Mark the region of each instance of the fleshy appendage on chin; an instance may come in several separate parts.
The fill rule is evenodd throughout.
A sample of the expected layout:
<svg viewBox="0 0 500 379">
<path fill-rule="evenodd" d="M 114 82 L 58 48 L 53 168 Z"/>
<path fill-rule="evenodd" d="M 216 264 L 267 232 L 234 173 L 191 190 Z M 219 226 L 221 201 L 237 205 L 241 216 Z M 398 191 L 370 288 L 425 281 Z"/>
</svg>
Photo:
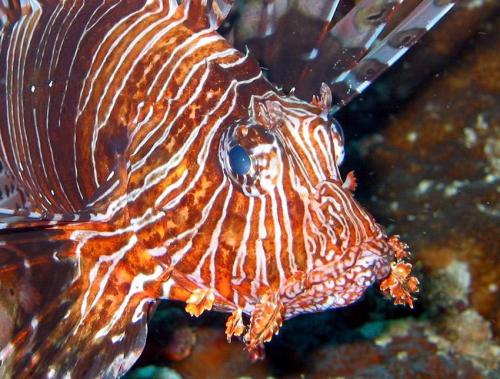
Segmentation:
<svg viewBox="0 0 500 379">
<path fill-rule="evenodd" d="M 410 257 L 410 253 L 408 249 L 408 245 L 400 241 L 399 236 L 395 235 L 388 238 L 388 243 L 391 248 L 393 257 L 390 268 L 391 268 L 390 272 L 380 283 L 380 290 L 386 295 L 392 298 L 397 306 L 399 304 L 407 305 L 412 309 L 415 298 L 413 294 L 419 292 L 419 281 L 416 277 L 411 275 L 412 264 L 405 261 Z"/>
</svg>

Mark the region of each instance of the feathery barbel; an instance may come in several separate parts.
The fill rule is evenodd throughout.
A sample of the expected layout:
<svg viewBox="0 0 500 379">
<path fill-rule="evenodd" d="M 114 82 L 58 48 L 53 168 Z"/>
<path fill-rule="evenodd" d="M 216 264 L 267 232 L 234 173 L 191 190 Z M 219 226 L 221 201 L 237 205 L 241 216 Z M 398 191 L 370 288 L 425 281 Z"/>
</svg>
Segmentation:
<svg viewBox="0 0 500 379">
<path fill-rule="evenodd" d="M 369 286 L 381 279 L 381 289 L 398 303 L 411 304 L 419 282 L 411 276 L 407 245 L 388 235 L 352 197 L 356 182 L 352 172 L 344 180 L 337 170 L 344 157 L 344 140 L 339 124 L 330 116 L 394 62 L 450 9 L 453 2 L 425 0 L 393 30 L 384 29 L 402 1 L 398 0 L 363 0 L 337 23 L 333 21 L 338 1 L 324 1 L 323 11 L 311 10 L 311 2 L 263 1 L 260 28 L 255 37 L 263 41 L 270 59 L 282 53 L 275 40 L 295 12 L 316 17 L 321 26 L 297 70 L 297 93 L 286 95 L 266 79 L 251 52 L 241 53 L 216 31 L 234 7 L 232 0 L 95 0 L 0 0 L 0 377 L 5 378 L 107 378 L 120 376 L 132 366 L 144 348 L 148 318 L 161 298 L 186 302 L 186 310 L 195 316 L 212 309 L 230 313 L 225 334 L 242 338 L 255 358 L 284 322 L 295 315 L 349 305 L 359 299 Z"/>
</svg>

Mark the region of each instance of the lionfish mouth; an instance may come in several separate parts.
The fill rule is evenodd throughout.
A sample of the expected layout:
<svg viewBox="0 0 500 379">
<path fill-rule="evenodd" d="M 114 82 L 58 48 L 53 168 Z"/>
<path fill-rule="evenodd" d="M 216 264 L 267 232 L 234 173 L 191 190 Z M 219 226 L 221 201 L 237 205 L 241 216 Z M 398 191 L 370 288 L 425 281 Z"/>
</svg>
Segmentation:
<svg viewBox="0 0 500 379">
<path fill-rule="evenodd" d="M 285 307 L 285 319 L 304 312 L 313 312 L 346 306 L 358 300 L 374 282 L 381 281 L 381 290 L 394 298 L 396 303 L 405 303 L 412 306 L 413 298 L 410 294 L 418 291 L 418 280 L 410 275 L 411 265 L 403 261 L 409 254 L 407 247 L 397 236 L 388 237 L 373 219 L 353 198 L 349 187 L 339 181 L 327 180 L 319 183 L 311 195 L 306 219 L 308 227 L 304 232 L 307 237 L 306 248 L 313 257 L 312 269 L 296 278 L 281 291 L 282 302 Z"/>
<path fill-rule="evenodd" d="M 322 264 L 318 261 L 316 267 L 300 278 L 301 285 L 285 289 L 282 293 L 282 300 L 286 310 L 284 318 L 290 318 L 300 313 L 307 312 L 317 312 L 332 308 L 344 307 L 358 300 L 363 294 L 375 281 L 383 279 L 389 276 L 391 271 L 391 262 L 392 252 L 386 239 L 378 240 L 373 239 L 364 241 L 358 245 L 350 247 L 340 254 L 334 256 L 330 262 Z"/>
</svg>

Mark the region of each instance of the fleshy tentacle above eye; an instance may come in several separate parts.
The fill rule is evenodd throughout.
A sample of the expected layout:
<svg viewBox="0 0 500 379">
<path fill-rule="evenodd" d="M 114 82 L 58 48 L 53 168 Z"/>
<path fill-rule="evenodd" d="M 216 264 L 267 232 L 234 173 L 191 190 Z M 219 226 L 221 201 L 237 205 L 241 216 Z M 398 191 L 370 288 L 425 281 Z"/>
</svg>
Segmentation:
<svg viewBox="0 0 500 379">
<path fill-rule="evenodd" d="M 393 30 L 379 43 L 361 59 L 357 65 L 351 69 L 344 72 L 330 83 L 336 102 L 332 110 L 332 114 L 350 102 L 355 97 L 365 90 L 368 86 L 405 53 L 453 7 L 455 3 L 454 1 L 446 1 L 424 0 Z"/>
</svg>

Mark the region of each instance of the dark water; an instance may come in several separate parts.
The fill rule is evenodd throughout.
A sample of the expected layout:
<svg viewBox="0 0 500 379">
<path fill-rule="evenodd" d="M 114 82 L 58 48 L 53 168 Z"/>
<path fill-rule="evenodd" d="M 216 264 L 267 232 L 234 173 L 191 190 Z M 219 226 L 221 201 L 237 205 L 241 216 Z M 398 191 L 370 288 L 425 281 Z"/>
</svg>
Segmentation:
<svg viewBox="0 0 500 379">
<path fill-rule="evenodd" d="M 150 326 L 148 345 L 136 369 L 126 377 L 199 378 L 275 377 L 280 378 L 465 378 L 498 377 L 500 317 L 498 295 L 500 266 L 499 255 L 500 210 L 498 189 L 500 170 L 500 23 L 494 3 L 477 1 L 460 6 L 360 97 L 336 115 L 343 126 L 348 145 L 343 174 L 354 169 L 359 182 L 357 197 L 391 233 L 397 233 L 410 244 L 417 273 L 422 285 L 414 310 L 394 305 L 373 288 L 357 303 L 346 308 L 310 315 L 303 315 L 286 322 L 281 331 L 266 348 L 266 360 L 251 363 L 239 340 L 227 345 L 224 334 L 226 314 L 208 313 L 195 320 L 186 315 L 182 305 L 166 303 L 161 305 Z"/>
</svg>

